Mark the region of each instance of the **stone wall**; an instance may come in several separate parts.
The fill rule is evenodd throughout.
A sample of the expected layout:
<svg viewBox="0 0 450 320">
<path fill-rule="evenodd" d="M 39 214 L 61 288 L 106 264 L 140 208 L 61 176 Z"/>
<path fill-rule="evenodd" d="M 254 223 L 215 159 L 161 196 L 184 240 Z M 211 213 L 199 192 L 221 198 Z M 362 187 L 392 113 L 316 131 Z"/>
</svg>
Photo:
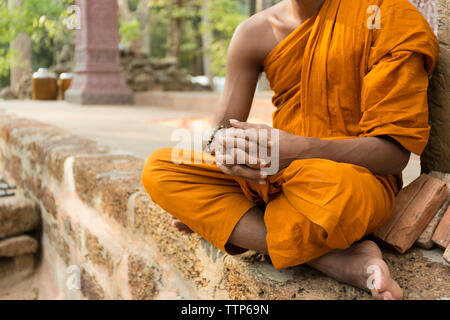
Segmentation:
<svg viewBox="0 0 450 320">
<path fill-rule="evenodd" d="M 7 115 L 0 115 L 1 138 L 0 143 L 0 172 L 9 173 L 19 188 L 23 188 L 30 199 L 40 206 L 42 217 L 42 254 L 38 274 L 41 298 L 94 299 L 146 299 L 183 297 L 188 298 L 196 297 L 196 293 L 182 277 L 158 251 L 152 238 L 144 234 L 144 230 L 153 229 L 148 225 L 152 223 L 145 214 L 154 207 L 148 202 L 140 187 L 140 176 L 143 160 L 126 153 L 113 151 L 52 126 Z M 80 290 L 76 289 L 79 280 Z"/>
<path fill-rule="evenodd" d="M 436 9 L 435 15 L 437 24 L 437 35 L 440 45 L 440 56 L 437 67 L 430 81 L 430 90 L 429 98 L 431 133 L 428 145 L 422 157 L 422 171 L 429 172 L 435 171 L 447 174 L 446 179 L 450 179 L 449 175 L 450 173 L 450 132 L 449 128 L 450 118 L 450 20 L 449 16 L 450 6 L 450 0 L 429 0 Z"/>
<path fill-rule="evenodd" d="M 40 209 L 42 217 L 41 255 L 37 269 L 39 298 L 64 299 L 327 299 L 369 299 L 369 295 L 361 290 L 337 282 L 305 266 L 276 271 L 271 265 L 268 257 L 252 252 L 236 257 L 225 255 L 196 235 L 183 235 L 172 229 L 170 216 L 151 201 L 141 186 L 141 170 L 145 161 L 128 153 L 112 150 L 53 126 L 0 113 L 0 172 L 9 173 L 10 177 Z M 387 250 L 385 257 L 392 266 L 392 272 L 403 287 L 408 287 L 407 298 L 423 298 L 432 299 L 449 296 L 450 282 L 433 281 L 449 270 L 443 264 L 428 261 L 417 249 L 412 249 L 403 257 Z"/>
</svg>

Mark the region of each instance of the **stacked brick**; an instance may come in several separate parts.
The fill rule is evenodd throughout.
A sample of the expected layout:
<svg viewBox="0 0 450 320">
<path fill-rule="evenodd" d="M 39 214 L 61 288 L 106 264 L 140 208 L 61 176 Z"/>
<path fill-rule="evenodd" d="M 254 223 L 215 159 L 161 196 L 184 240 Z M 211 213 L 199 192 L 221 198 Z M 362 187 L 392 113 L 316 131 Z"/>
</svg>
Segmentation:
<svg viewBox="0 0 450 320">
<path fill-rule="evenodd" d="M 35 254 L 38 248 L 38 243 L 36 239 L 29 235 L 39 228 L 40 222 L 40 215 L 35 205 L 19 191 L 15 196 L 6 198 L 0 198 L 0 285 L 11 285 L 30 275 L 34 271 Z"/>
<path fill-rule="evenodd" d="M 375 236 L 380 240 L 402 254 L 408 250 L 415 244 L 426 249 L 431 249 L 436 245 L 446 250 L 450 242 L 450 211 L 447 200 L 449 192 L 447 185 L 441 180 L 423 173 L 420 177 L 407 186 L 398 194 L 392 215 L 389 219 L 380 229 L 375 232 Z"/>
</svg>

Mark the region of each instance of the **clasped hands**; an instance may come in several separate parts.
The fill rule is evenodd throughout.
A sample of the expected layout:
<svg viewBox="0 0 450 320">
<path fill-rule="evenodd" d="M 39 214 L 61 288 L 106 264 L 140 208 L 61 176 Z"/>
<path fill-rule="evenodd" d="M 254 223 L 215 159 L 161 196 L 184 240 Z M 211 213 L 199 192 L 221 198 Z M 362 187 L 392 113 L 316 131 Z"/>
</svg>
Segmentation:
<svg viewBox="0 0 450 320">
<path fill-rule="evenodd" d="M 217 132 L 210 146 L 210 150 L 215 157 L 218 168 L 225 174 L 242 178 L 254 184 L 266 184 L 268 177 L 277 173 L 281 170 L 289 166 L 291 162 L 300 158 L 302 149 L 306 149 L 308 138 L 293 135 L 282 130 L 276 129 L 264 124 L 252 124 L 235 120 L 230 120 L 231 128 L 223 129 Z"/>
</svg>

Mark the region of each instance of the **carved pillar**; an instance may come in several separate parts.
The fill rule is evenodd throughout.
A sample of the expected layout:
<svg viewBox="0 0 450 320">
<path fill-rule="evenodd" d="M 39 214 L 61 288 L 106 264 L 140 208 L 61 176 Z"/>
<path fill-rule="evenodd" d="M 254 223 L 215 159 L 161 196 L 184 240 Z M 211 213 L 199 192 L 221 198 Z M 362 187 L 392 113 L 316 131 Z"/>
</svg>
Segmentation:
<svg viewBox="0 0 450 320">
<path fill-rule="evenodd" d="M 92 104 L 133 104 L 133 95 L 126 85 L 120 74 L 119 42 L 118 23 L 118 8 L 116 0 L 77 0 L 76 3 L 80 8 L 81 20 L 81 28 L 77 32 L 77 38 L 75 58 L 75 75 L 70 88 L 66 93 L 66 101 L 83 105 Z"/>
</svg>

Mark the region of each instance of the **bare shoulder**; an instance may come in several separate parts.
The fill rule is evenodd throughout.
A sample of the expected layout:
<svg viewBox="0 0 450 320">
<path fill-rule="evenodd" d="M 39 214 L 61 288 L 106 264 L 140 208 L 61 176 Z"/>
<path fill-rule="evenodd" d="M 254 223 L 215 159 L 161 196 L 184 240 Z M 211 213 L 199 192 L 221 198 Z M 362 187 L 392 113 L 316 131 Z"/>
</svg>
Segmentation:
<svg viewBox="0 0 450 320">
<path fill-rule="evenodd" d="M 243 22 L 236 28 L 230 48 L 230 52 L 240 52 L 240 55 L 244 56 L 256 64 L 262 65 L 266 56 L 273 48 L 277 44 L 277 40 L 274 34 L 273 25 L 273 19 L 277 16 L 278 6 L 276 5 L 254 15 Z"/>
</svg>

